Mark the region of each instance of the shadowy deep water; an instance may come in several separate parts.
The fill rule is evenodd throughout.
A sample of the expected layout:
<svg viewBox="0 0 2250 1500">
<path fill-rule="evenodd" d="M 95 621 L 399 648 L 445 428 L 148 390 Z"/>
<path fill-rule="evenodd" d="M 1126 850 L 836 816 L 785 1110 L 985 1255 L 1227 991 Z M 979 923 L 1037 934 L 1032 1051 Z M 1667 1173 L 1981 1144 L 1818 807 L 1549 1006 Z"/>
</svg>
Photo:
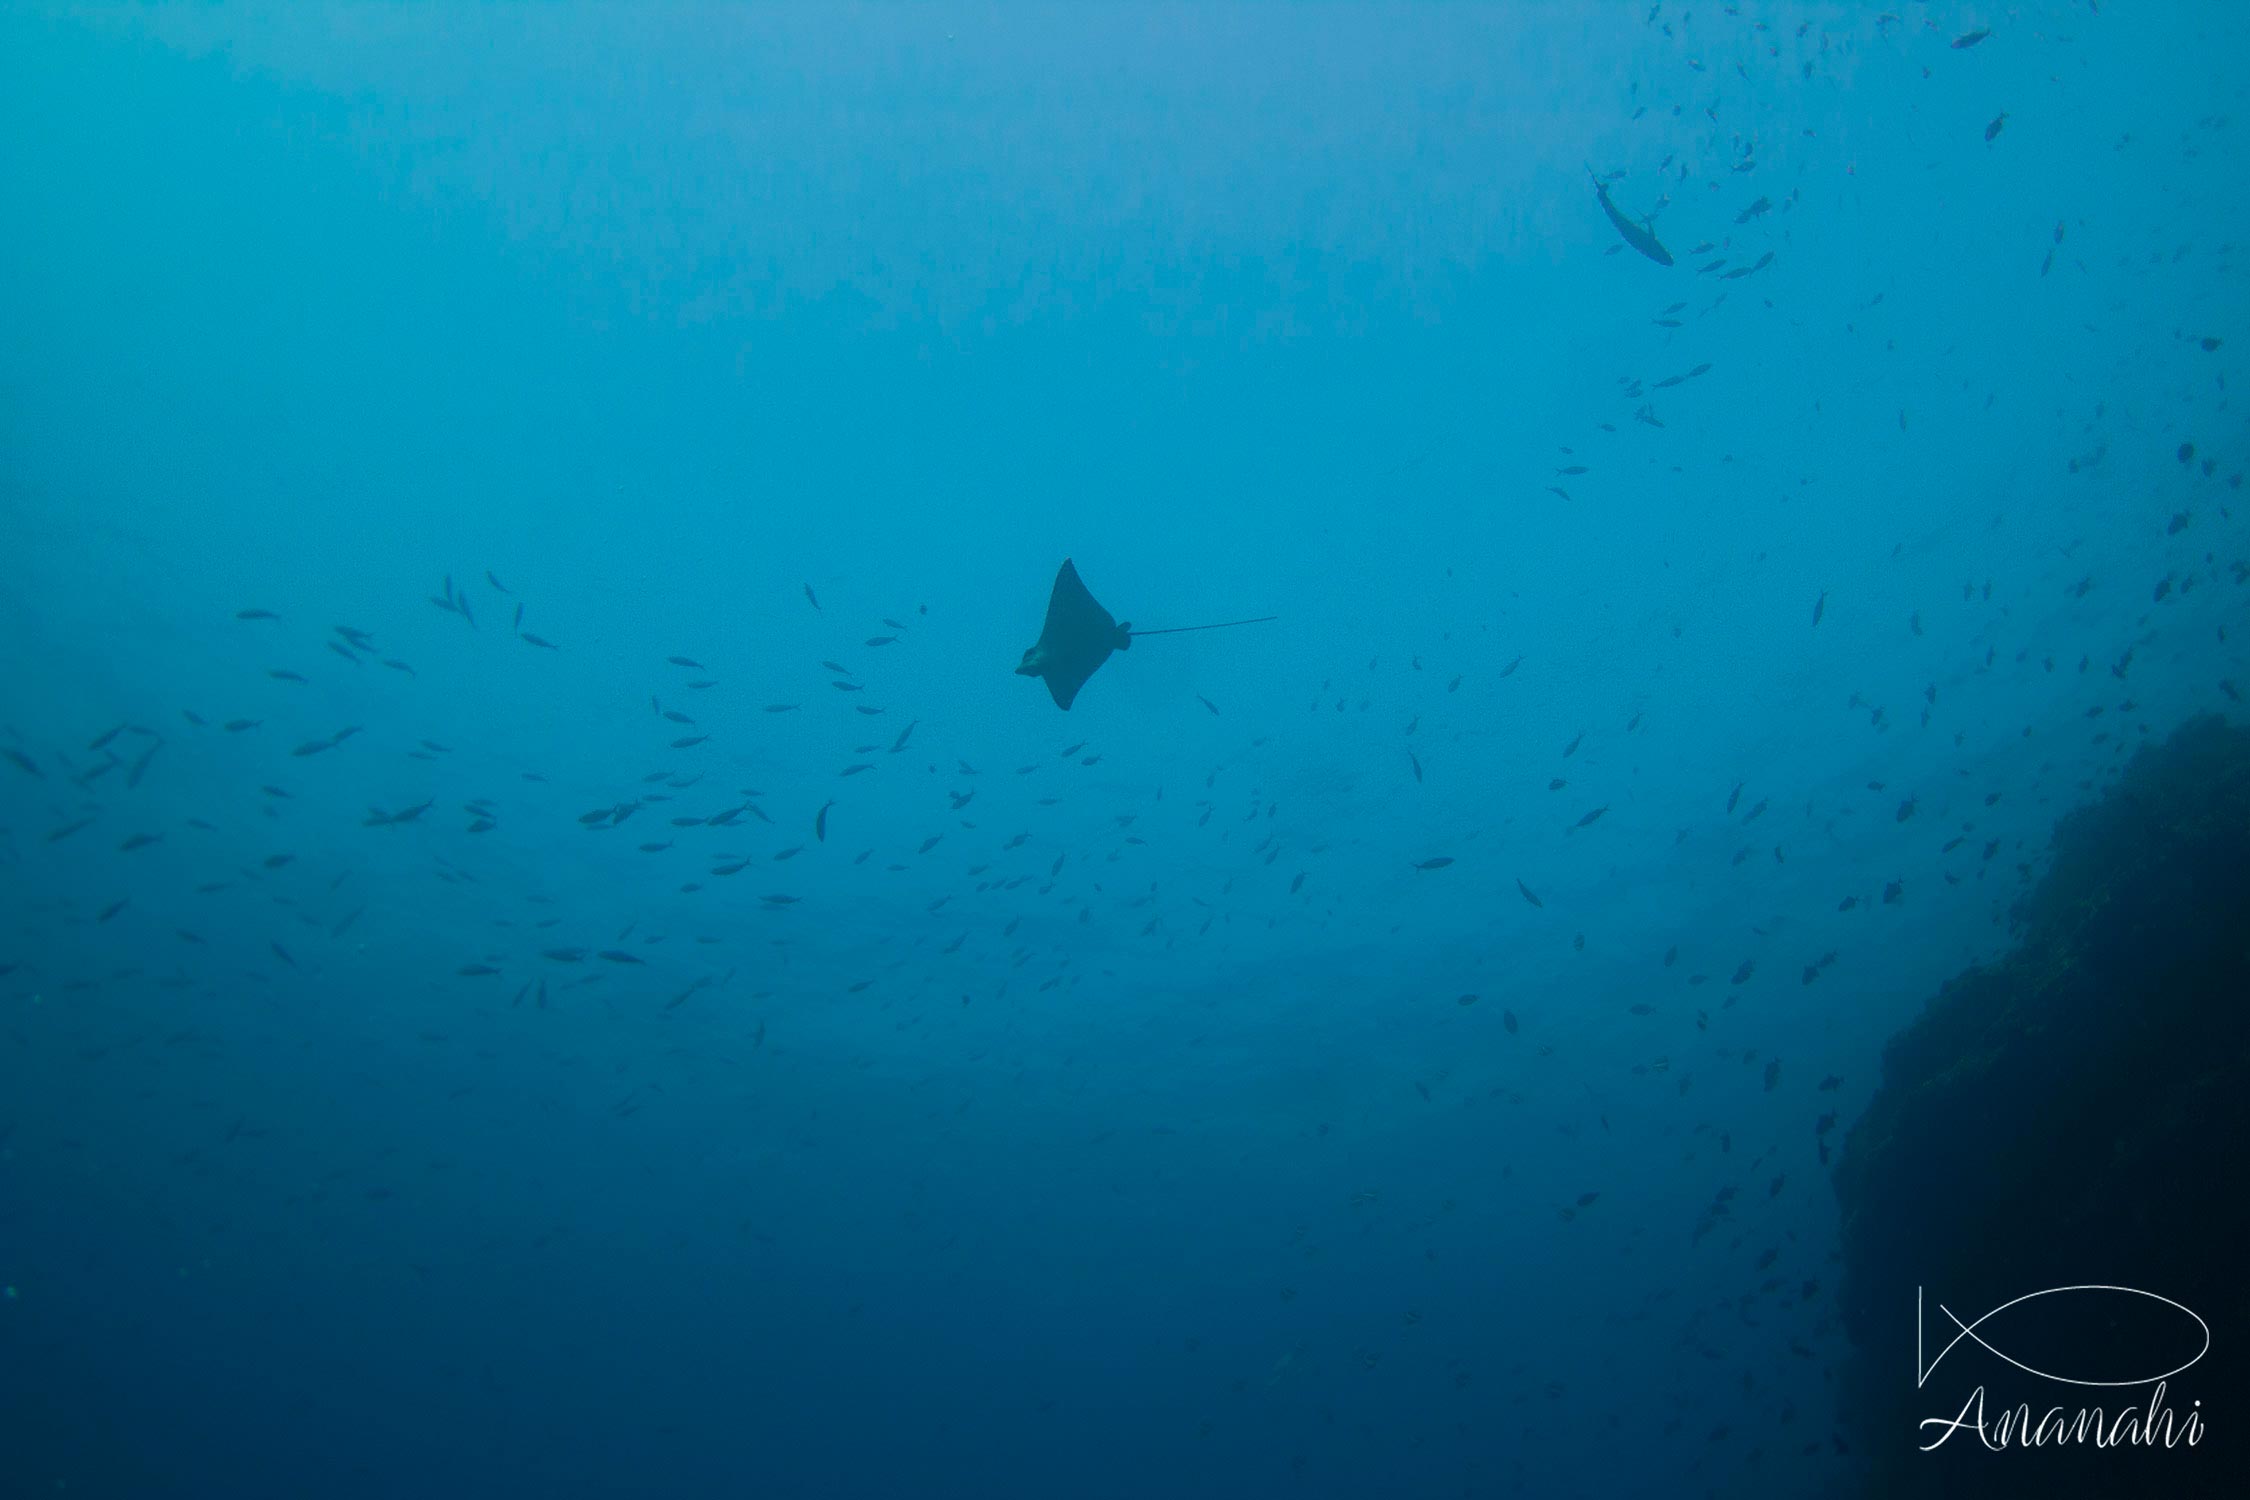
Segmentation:
<svg viewBox="0 0 2250 1500">
<path fill-rule="evenodd" d="M 2250 540 L 2242 522 L 2247 10 L 2230 4 L 1732 5 L 6 6 L 0 12 L 0 1497 L 2237 1495 L 2246 1491 L 2242 1160 L 2250 1095 Z M 1917 1451 L 1981 1387 L 1988 1411 L 2163 1406 L 2197 1441 L 1988 1452 L 1970 1431 Z M 1103 610 L 1147 635 L 1063 694 L 1017 673 L 1067 557 Z"/>
</svg>

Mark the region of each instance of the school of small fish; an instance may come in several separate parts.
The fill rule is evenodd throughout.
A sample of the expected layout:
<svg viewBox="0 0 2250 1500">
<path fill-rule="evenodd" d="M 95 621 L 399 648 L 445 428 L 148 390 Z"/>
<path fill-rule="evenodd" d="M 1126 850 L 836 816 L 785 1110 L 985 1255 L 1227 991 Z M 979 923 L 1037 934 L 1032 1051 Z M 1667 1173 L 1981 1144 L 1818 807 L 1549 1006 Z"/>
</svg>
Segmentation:
<svg viewBox="0 0 2250 1500">
<path fill-rule="evenodd" d="M 1643 768 L 1670 769 L 1663 718 L 1644 679 L 1571 680 L 1500 607 L 1480 638 L 1417 641 L 1237 687 L 1175 694 L 1186 727 L 1121 748 L 1100 707 L 994 765 L 923 673 L 954 624 L 915 599 L 871 600 L 819 565 L 783 596 L 741 603 L 751 623 L 788 609 L 824 633 L 826 655 L 776 662 L 738 641 L 684 639 L 635 663 L 639 690 L 599 709 L 631 748 L 590 774 L 587 754 L 531 752 L 477 717 L 432 715 L 417 694 L 437 677 L 478 686 L 527 678 L 570 697 L 592 643 L 512 557 L 394 581 L 385 606 L 310 618 L 285 598 L 250 598 L 192 629 L 227 683 L 189 701 L 83 699 L 34 715 L 0 704 L 0 857 L 19 884 L 0 980 L 63 1005 L 127 984 L 152 986 L 176 1002 L 177 1023 L 86 1041 L 92 1060 L 208 1044 L 196 1006 L 316 1005 L 324 983 L 378 970 L 458 1008 L 462 1034 L 538 1038 L 542 1020 L 600 1016 L 649 1042 L 604 1079 L 620 1130 L 672 1108 L 664 1047 L 721 1047 L 746 1079 L 791 1049 L 877 1050 L 844 1037 L 837 1014 L 915 1033 L 993 1024 L 975 1049 L 1015 1078 L 1017 1043 L 1000 1025 L 963 1015 L 1116 1001 L 1105 967 L 1120 953 L 1222 993 L 1236 931 L 1295 932 L 1307 946 L 1338 935 L 1440 956 L 1448 978 L 1384 1002 L 1443 1029 L 1458 1061 L 1387 1071 L 1370 1045 L 1381 1093 L 1500 1141 L 1531 1131 L 1598 1140 L 1612 1130 L 1608 1098 L 1662 1095 L 1663 1190 L 1620 1166 L 1619 1181 L 1541 1188 L 1541 1225 L 1571 1232 L 1676 1188 L 1672 1241 L 1614 1253 L 1723 1257 L 1731 1298 L 1617 1311 L 1666 1320 L 1682 1345 L 1722 1358 L 1731 1325 L 1754 1319 L 1807 1361 L 1836 1338 L 1827 1269 L 1765 1226 L 1764 1206 L 1832 1163 L 1851 1090 L 1814 1025 L 1786 1027 L 1788 1058 L 1750 1018 L 1843 1003 L 1857 959 L 1901 941 L 1909 918 L 1939 901 L 1974 911 L 1975 938 L 2004 931 L 2010 904 L 2039 873 L 2046 830 L 2188 700 L 2239 704 L 2238 667 L 2183 680 L 2182 660 L 2239 659 L 2227 627 L 2190 610 L 2223 594 L 2241 620 L 2250 556 L 2231 515 L 2241 483 L 2240 420 L 2223 416 L 2231 329 L 2183 326 L 2172 339 L 2179 377 L 2208 403 L 2176 429 L 2091 382 L 2083 409 L 2054 416 L 2076 455 L 2034 476 L 2038 485 L 2094 484 L 2136 450 L 2162 449 L 2171 478 L 2133 560 L 2007 551 L 2009 503 L 1975 501 L 1991 514 L 1991 567 L 1939 590 L 1901 591 L 1927 538 L 1898 536 L 1888 554 L 1840 563 L 1832 577 L 1766 568 L 1757 539 L 1697 585 L 1769 604 L 1771 643 L 1694 641 L 1676 598 L 1659 598 L 1634 623 L 1665 671 L 1724 681 L 1718 713 L 1744 712 L 1735 689 L 1782 652 L 1812 651 L 1769 691 L 1858 746 L 1848 796 L 1814 787 L 1804 767 L 1749 745 L 1688 806 L 1643 790 Z M 1629 126 L 1645 118 L 1675 127 L 1630 167 L 1595 172 L 1587 244 L 1598 236 L 1633 304 L 1631 362 L 1558 451 L 1506 474 L 1499 489 L 1527 504 L 1594 513 L 1615 493 L 1658 487 L 1714 407 L 1756 399 L 1744 362 L 1703 357 L 1748 322 L 1820 321 L 1866 348 L 1928 341 L 1866 291 L 1817 304 L 1791 277 L 1820 190 L 1784 179 L 1796 147 L 1787 120 L 1735 120 L 1725 73 L 1782 70 L 1808 86 L 1837 63 L 1819 25 L 1777 31 L 1742 7 L 1723 12 L 1726 45 L 1677 46 L 1678 103 L 1635 84 Z M 1291 1302 L 1311 1247 L 1350 1244 L 1367 1227 L 1437 1245 L 1456 1201 L 1426 1185 L 1356 1187 L 1276 1228 L 1273 1286 Z M 1824 917 L 1683 924 L 1676 942 L 1627 941 L 1650 926 L 1618 916 L 1654 899 L 1636 873 L 1662 865 L 1728 896 L 1734 909 L 1782 912 L 1840 850 L 1861 854 L 1850 884 L 1810 886 Z M 1875 23 L 1919 68 L 1992 64 L 2016 40 L 2008 21 L 1951 30 L 1917 6 Z M 1620 995 L 1596 1021 L 1513 979 L 1514 955 L 1534 949 L 1600 970 Z M 1240 1378 L 1285 1389 L 1316 1360 L 1373 1371 L 1395 1354 L 1372 1334 L 1326 1349 L 1309 1333 L 1277 1360 Z M 2034 101 L 1990 100 L 1954 138 L 1926 143 L 2002 158 L 2038 129 Z M 2026 277 L 2084 280 L 2058 203 L 2037 238 L 2008 242 Z M 1263 751 L 1330 735 L 1352 753 L 1323 785 L 1269 775 Z M 2001 684 L 2030 684 L 2076 727 L 2069 738 L 1989 707 Z M 196 1151 L 253 1150 L 275 1126 L 222 1108 Z M 1744 457 L 1744 487 L 1818 491 L 1820 480 Z M 1901 743 L 1943 743 L 1956 770 L 1901 777 Z M 375 1158 L 342 1169 L 372 1202 L 396 1192 L 400 1174 Z M 1713 17 L 1650 6 L 1658 34 L 1711 39 Z M 1560 1400 L 1510 1356 L 1488 1362 L 1528 1400 Z M 1216 1016 L 1177 1037 L 1180 1049 L 1241 1044 Z M 1477 913 L 1475 930 L 1448 948 L 1432 905 Z M 2003 398 L 2001 380 L 1962 372 L 1955 405 Z M 2006 758 L 2036 733 L 2048 771 L 2027 782 Z M 1036 619 L 1039 579 L 992 580 Z M 1800 1399 L 1770 1383 L 1743 1392 L 1770 1414 Z M 1913 441 L 1903 404 L 1880 412 L 1885 437 Z M 1397 1307 L 1398 1338 L 1423 1337 L 1422 1305 Z M 1304 1124 L 1312 1140 L 1346 1132 L 1345 1111 Z M 969 1108 L 925 1079 L 929 1110 Z M 1448 1354 L 1456 1384 L 1486 1373 Z M 1811 1454 L 1841 1440 L 1789 1432 Z"/>
</svg>

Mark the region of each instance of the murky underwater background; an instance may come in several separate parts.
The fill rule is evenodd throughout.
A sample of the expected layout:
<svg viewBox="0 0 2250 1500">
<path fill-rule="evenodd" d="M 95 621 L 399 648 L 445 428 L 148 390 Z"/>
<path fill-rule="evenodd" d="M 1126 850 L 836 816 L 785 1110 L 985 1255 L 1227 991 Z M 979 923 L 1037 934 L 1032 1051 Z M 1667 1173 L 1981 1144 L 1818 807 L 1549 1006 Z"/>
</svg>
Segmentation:
<svg viewBox="0 0 2250 1500">
<path fill-rule="evenodd" d="M 2003 954 L 2058 820 L 2193 715 L 2242 716 L 2244 547 L 2242 76 L 2250 11 L 2206 5 L 1681 6 L 9 8 L 0 26 L 0 1255 L 0 1420 L 12 1492 L 103 1496 L 1850 1494 L 1870 1461 L 1844 1407 L 1834 1158 L 1880 1082 L 1882 1049 L 1950 975 Z M 1277 614 L 1276 623 L 1136 642 L 1064 713 L 1015 668 L 1067 556 L 1105 606 L 1142 629 Z M 1667 249 L 1659 265 L 1607 219 L 1587 171 Z"/>
</svg>

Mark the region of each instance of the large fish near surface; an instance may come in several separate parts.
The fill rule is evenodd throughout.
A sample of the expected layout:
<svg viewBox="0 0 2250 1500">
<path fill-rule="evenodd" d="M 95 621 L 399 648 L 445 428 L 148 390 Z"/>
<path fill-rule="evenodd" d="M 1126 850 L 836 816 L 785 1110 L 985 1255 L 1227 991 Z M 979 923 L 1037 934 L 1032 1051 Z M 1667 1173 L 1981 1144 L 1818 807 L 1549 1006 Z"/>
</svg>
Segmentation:
<svg viewBox="0 0 2250 1500">
<path fill-rule="evenodd" d="M 1670 266 L 1674 263 L 1673 257 L 1657 239 L 1646 217 L 1637 223 L 1625 216 L 1612 200 L 1606 186 L 1588 165 L 1587 169 L 1596 189 L 1600 205 L 1609 219 L 1628 245 L 1659 265 Z"/>
</svg>

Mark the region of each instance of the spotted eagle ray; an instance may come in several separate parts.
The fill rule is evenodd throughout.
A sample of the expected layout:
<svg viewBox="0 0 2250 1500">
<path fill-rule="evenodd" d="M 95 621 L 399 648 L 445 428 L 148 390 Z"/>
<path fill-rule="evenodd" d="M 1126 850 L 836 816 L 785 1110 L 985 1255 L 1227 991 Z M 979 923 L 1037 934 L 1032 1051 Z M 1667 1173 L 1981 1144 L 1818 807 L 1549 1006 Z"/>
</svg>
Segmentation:
<svg viewBox="0 0 2250 1500">
<path fill-rule="evenodd" d="M 1041 636 L 1025 653 L 1015 672 L 1019 675 L 1043 678 L 1056 705 L 1067 712 L 1086 682 L 1113 652 L 1129 649 L 1134 638 L 1268 622 L 1279 617 L 1272 616 L 1203 625 L 1135 631 L 1128 622 L 1120 623 L 1090 594 L 1070 559 L 1065 560 L 1056 576 Z"/>
</svg>

